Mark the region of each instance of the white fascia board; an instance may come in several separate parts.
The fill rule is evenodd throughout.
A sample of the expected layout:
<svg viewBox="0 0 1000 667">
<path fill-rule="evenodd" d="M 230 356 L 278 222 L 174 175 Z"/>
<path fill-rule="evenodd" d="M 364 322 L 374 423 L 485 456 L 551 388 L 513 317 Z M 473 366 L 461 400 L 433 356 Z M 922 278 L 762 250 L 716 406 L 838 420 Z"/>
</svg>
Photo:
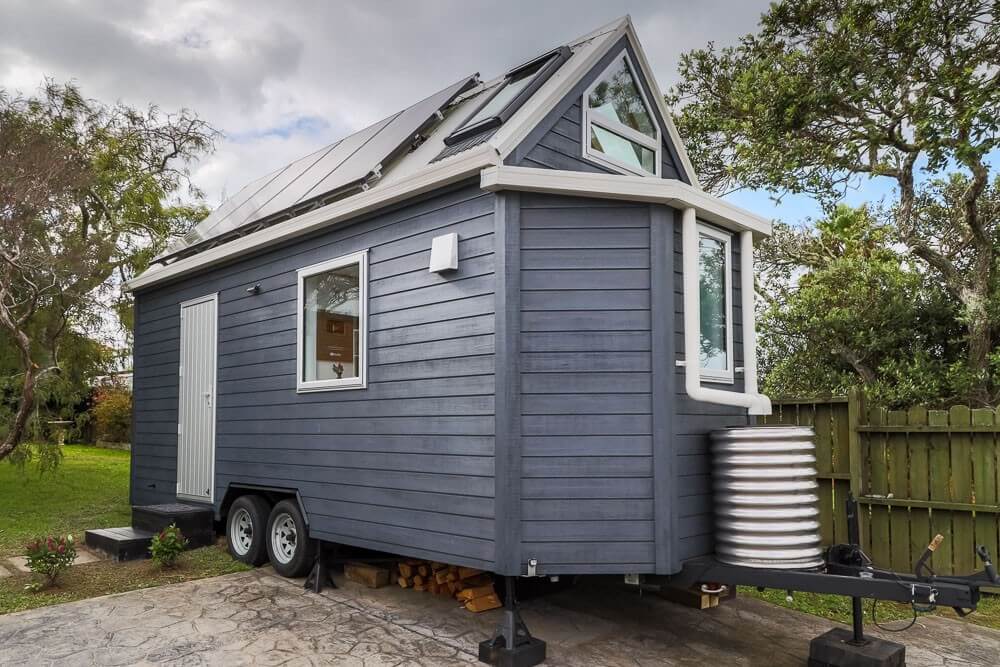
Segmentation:
<svg viewBox="0 0 1000 667">
<path fill-rule="evenodd" d="M 500 165 L 482 170 L 481 187 L 489 191 L 511 190 L 664 204 L 679 209 L 694 208 L 701 219 L 736 232 L 749 231 L 759 237 L 772 235 L 772 221 L 720 199 L 698 188 L 678 180 L 614 174 L 605 174 Z"/>
<path fill-rule="evenodd" d="M 688 177 L 696 188 L 702 189 L 694 168 L 687 154 L 682 140 L 672 119 L 672 115 L 664 100 L 664 97 L 658 86 L 657 82 L 634 28 L 631 19 L 627 18 L 626 27 L 626 33 L 636 56 L 637 64 L 641 70 L 652 94 L 656 106 L 665 123 L 673 144 Z"/>
<path fill-rule="evenodd" d="M 163 266 L 152 267 L 126 284 L 125 289 L 131 291 L 173 278 L 197 269 L 203 269 L 258 250 L 266 246 L 285 241 L 427 192 L 478 174 L 483 168 L 498 164 L 498 157 L 494 148 L 487 143 L 452 157 L 432 164 L 397 182 L 383 184 L 283 222 Z"/>
<path fill-rule="evenodd" d="M 626 16 L 612 22 L 575 42 L 579 43 L 591 39 L 595 41 L 574 52 L 570 59 L 551 76 L 541 87 L 507 122 L 503 124 L 491 138 L 489 143 L 495 147 L 503 160 L 516 149 L 545 117 L 579 82 L 585 74 L 591 70 L 620 38 L 625 35 L 631 20 Z"/>
</svg>

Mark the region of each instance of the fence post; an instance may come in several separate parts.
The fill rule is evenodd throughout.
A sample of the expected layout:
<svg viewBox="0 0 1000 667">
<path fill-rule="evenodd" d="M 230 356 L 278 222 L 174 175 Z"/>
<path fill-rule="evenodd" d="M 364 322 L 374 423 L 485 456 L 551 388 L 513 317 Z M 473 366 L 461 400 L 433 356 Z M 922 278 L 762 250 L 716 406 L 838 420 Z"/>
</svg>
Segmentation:
<svg viewBox="0 0 1000 667">
<path fill-rule="evenodd" d="M 848 393 L 848 418 L 850 489 L 855 498 L 860 498 L 863 491 L 863 466 L 859 428 L 863 408 L 863 397 L 862 390 L 856 386 L 850 389 Z"/>
</svg>

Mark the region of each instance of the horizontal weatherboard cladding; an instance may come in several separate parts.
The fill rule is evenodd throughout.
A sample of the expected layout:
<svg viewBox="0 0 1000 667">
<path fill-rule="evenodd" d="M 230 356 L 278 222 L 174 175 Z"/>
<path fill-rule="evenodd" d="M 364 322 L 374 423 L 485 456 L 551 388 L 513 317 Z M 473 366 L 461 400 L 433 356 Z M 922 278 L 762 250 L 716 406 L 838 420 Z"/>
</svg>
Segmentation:
<svg viewBox="0 0 1000 667">
<path fill-rule="evenodd" d="M 653 572 L 655 560 L 654 508 L 653 503 L 650 284 L 650 209 L 648 205 L 525 194 L 520 199 L 520 332 L 519 336 L 521 459 L 521 559 L 537 558 L 542 573 Z"/>
<path fill-rule="evenodd" d="M 494 495 L 494 371 L 495 333 L 494 196 L 469 183 L 337 227 L 136 295 L 135 385 L 135 441 L 133 445 L 133 503 L 167 502 L 174 499 L 178 393 L 179 303 L 217 291 L 219 300 L 218 382 L 216 412 L 216 504 L 230 484 L 249 484 L 298 489 L 308 515 L 313 537 L 473 566 L 490 567 L 495 560 Z M 369 274 L 368 388 L 364 389 L 296 394 L 297 269 L 362 250 L 368 250 Z M 452 232 L 459 234 L 460 268 L 448 275 L 431 274 L 427 269 L 432 238 Z M 246 291 L 260 284 L 258 294 Z"/>
</svg>

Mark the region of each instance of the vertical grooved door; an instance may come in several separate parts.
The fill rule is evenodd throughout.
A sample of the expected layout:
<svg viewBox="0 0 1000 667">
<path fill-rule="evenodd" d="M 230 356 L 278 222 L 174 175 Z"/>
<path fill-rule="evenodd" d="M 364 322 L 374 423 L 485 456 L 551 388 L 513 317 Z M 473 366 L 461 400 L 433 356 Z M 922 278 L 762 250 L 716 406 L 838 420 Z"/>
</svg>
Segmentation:
<svg viewBox="0 0 1000 667">
<path fill-rule="evenodd" d="M 214 500 L 214 459 L 217 344 L 217 295 L 215 294 L 181 303 L 181 326 L 177 466 L 177 497 L 210 502 Z"/>
</svg>

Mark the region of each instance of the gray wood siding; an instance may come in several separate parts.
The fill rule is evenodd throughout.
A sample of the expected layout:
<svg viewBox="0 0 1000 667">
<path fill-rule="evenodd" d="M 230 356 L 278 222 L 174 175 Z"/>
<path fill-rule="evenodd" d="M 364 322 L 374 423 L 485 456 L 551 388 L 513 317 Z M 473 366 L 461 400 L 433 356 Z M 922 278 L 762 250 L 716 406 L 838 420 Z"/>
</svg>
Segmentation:
<svg viewBox="0 0 1000 667">
<path fill-rule="evenodd" d="M 708 432 L 731 425 L 747 425 L 747 412 L 741 408 L 697 402 L 690 399 L 684 389 L 684 369 L 678 366 L 675 371 L 676 398 L 673 437 L 676 459 L 677 561 L 712 553 L 714 549 L 712 534 L 714 517 L 712 511 L 711 465 Z M 743 365 L 740 253 L 740 238 L 734 234 L 732 241 L 733 331 L 734 351 L 734 365 L 738 368 Z M 674 236 L 675 344 L 678 359 L 683 359 L 683 286 L 680 222 L 678 212 Z M 744 388 L 742 376 L 737 372 L 735 384 L 704 383 L 712 388 L 740 391 Z"/>
<path fill-rule="evenodd" d="M 543 572 L 652 572 L 655 559 L 652 447 L 650 300 L 650 206 L 625 203 L 524 194 L 520 211 L 520 345 L 521 501 L 522 561 L 537 557 Z"/>
<path fill-rule="evenodd" d="M 583 144 L 582 110 L 583 94 L 628 43 L 623 37 L 608 53 L 546 117 L 507 159 L 507 163 L 519 166 L 605 173 L 618 173 L 611 169 L 584 157 Z M 661 152 L 661 177 L 691 182 L 682 172 L 679 157 L 669 138 L 664 121 L 654 107 L 653 112 L 660 126 L 663 145 Z M 639 82 L 647 98 L 652 102 L 653 97 L 646 80 L 639 75 Z M 629 46 L 628 50 L 633 62 L 637 62 L 634 52 Z"/>
<path fill-rule="evenodd" d="M 135 354 L 135 440 L 133 454 L 133 503 L 162 502 L 173 498 L 176 454 L 178 314 L 180 301 L 208 293 L 219 292 L 219 334 L 216 474 L 217 506 L 229 484 L 247 483 L 299 489 L 315 538 L 489 568 L 494 562 L 494 197 L 471 183 L 367 218 L 137 295 Z M 364 249 L 370 250 L 368 389 L 297 394 L 295 390 L 296 269 Z M 459 233 L 460 270 L 444 277 L 427 271 L 431 238 L 449 232 Z M 258 282 L 261 292 L 249 295 L 246 289 Z"/>
</svg>

